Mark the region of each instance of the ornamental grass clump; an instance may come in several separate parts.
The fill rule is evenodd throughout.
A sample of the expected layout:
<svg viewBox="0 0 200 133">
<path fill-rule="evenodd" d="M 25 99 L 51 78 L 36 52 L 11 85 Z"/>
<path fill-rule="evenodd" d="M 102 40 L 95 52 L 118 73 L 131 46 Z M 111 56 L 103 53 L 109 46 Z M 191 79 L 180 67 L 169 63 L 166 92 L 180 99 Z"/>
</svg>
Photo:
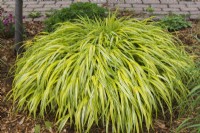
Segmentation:
<svg viewBox="0 0 200 133">
<path fill-rule="evenodd" d="M 27 42 L 25 47 L 26 51 L 21 58 L 17 59 L 15 75 L 11 96 L 16 104 L 19 110 L 27 110 L 36 117 L 38 114 L 43 117 L 48 112 L 54 113 L 60 130 L 62 129 L 67 122 L 75 126 L 75 130 L 79 132 L 88 132 L 93 124 L 104 126 L 107 132 L 111 128 L 113 132 L 125 132 L 129 133 L 134 131 L 140 133 L 143 125 L 149 130 L 152 125 L 153 114 L 164 113 L 164 109 L 168 109 L 171 114 L 172 110 L 172 102 L 180 102 L 185 99 L 188 91 L 182 82 L 182 78 L 187 78 L 187 74 L 185 70 L 193 64 L 188 55 L 178 46 L 178 42 L 168 33 L 164 32 L 159 28 L 148 22 L 148 20 L 140 21 L 134 19 L 120 18 L 114 16 L 110 16 L 103 20 L 92 20 L 85 18 L 81 18 L 74 23 L 68 22 L 62 24 L 55 32 L 35 38 L 33 41 Z"/>
</svg>

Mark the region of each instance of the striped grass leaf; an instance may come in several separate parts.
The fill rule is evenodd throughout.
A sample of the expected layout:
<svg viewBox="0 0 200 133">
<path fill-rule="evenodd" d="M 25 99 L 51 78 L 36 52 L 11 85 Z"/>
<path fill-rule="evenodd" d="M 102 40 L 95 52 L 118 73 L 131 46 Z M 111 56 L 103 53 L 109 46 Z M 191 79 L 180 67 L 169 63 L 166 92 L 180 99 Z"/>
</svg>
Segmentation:
<svg viewBox="0 0 200 133">
<path fill-rule="evenodd" d="M 184 108 L 181 110 L 181 114 L 188 114 L 188 118 L 183 121 L 175 130 L 175 132 L 181 132 L 186 129 L 190 131 L 192 133 L 200 132 L 200 110 L 199 106 L 200 100 L 200 85 L 196 85 L 190 92 L 188 95 L 188 99 L 181 104 L 181 106 Z M 199 67 L 198 69 L 197 67 L 195 71 L 199 74 Z M 196 77 L 197 78 L 196 81 L 199 81 L 199 79 L 200 78 Z"/>
<path fill-rule="evenodd" d="M 109 17 L 103 20 L 92 20 L 85 18 L 81 18 L 73 23 L 69 22 L 63 23 L 55 32 L 37 37 L 33 40 L 26 43 L 25 47 L 26 51 L 22 57 L 17 59 L 15 74 L 11 95 L 19 110 L 27 110 L 36 117 L 38 113 L 43 117 L 48 112 L 54 112 L 60 131 L 68 121 L 71 126 L 75 124 L 75 129 L 79 132 L 90 131 L 92 125 L 103 125 L 108 133 L 110 125 L 113 132 L 141 132 L 144 126 L 149 130 L 152 125 L 153 113 L 157 113 L 164 112 L 167 107 L 172 114 L 172 103 L 175 101 L 179 103 L 186 98 L 188 91 L 182 82 L 182 78 L 187 78 L 188 75 L 186 70 L 194 64 L 190 58 L 179 45 L 180 42 L 176 40 L 173 36 L 148 22 L 148 20 L 140 21 L 130 18 L 117 18 L 112 14 Z"/>
</svg>

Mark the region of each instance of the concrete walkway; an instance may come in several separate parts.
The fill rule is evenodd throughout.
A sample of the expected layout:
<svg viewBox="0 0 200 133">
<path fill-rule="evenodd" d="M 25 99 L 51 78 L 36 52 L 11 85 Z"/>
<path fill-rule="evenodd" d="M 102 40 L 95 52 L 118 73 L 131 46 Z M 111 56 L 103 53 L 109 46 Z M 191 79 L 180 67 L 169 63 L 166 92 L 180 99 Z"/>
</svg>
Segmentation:
<svg viewBox="0 0 200 133">
<path fill-rule="evenodd" d="M 154 10 L 154 14 L 161 16 L 171 13 L 188 15 L 190 19 L 200 19 L 200 0 L 187 1 L 173 0 L 107 0 L 109 1 L 103 0 L 70 0 L 56 1 L 44 0 L 46 1 L 40 0 L 35 1 L 31 0 L 24 0 L 24 6 L 23 4 L 24 10 L 24 16 L 28 16 L 29 12 L 36 11 L 41 12 L 45 17 L 45 13 L 53 9 L 61 9 L 59 8 L 69 7 L 71 3 L 80 2 L 89 2 L 96 3 L 100 6 L 106 6 L 110 8 L 110 9 L 115 8 L 117 8 L 121 10 L 127 10 L 134 11 L 138 13 L 146 12 L 146 9 L 151 6 Z M 0 0 L 0 6 L 2 6 L 6 10 L 10 12 L 14 12 L 14 8 L 15 4 L 14 0 Z M 41 20 L 45 18 L 41 17 L 36 20 Z M 28 20 L 30 19 L 25 19 Z"/>
</svg>

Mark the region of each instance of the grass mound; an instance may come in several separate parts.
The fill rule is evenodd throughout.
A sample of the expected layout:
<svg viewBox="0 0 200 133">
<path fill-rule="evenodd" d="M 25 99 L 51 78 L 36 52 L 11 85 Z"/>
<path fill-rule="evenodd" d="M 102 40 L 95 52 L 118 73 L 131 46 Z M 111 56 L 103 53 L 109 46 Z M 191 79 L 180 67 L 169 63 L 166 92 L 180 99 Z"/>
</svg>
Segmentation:
<svg viewBox="0 0 200 133">
<path fill-rule="evenodd" d="M 164 32 L 159 28 L 147 22 L 147 20 L 142 21 L 138 21 L 134 19 L 117 18 L 113 15 L 103 20 L 92 20 L 83 18 L 74 23 L 69 22 L 63 23 L 61 27 L 54 32 L 37 38 L 26 44 L 26 51 L 23 56 L 17 60 L 14 82 L 11 96 L 18 105 L 18 110 L 27 110 L 36 117 L 37 112 L 42 117 L 48 111 L 55 113 L 59 124 L 59 129 L 62 129 L 66 122 L 70 122 L 71 125 L 75 125 L 76 130 L 80 132 L 85 131 L 89 131 L 92 125 L 101 123 L 104 127 L 105 125 L 107 132 L 111 122 L 113 132 L 130 132 L 135 131 L 140 133 L 144 121 L 147 129 L 151 128 L 152 122 L 152 116 L 153 112 L 162 112 L 166 106 L 172 113 L 172 101 L 181 102 L 186 96 L 188 91 L 182 82 L 182 78 L 187 76 L 184 70 L 194 64 L 188 56 L 180 47 L 176 46 L 177 43 L 170 34 Z"/>
</svg>

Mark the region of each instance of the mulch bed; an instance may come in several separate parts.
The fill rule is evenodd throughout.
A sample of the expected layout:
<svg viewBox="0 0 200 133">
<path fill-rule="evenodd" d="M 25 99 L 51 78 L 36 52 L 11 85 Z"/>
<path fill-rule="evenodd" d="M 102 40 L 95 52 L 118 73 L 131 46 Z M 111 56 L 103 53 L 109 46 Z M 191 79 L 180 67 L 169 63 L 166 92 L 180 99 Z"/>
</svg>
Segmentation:
<svg viewBox="0 0 200 133">
<path fill-rule="evenodd" d="M 183 43 L 184 45 L 185 43 L 186 49 L 191 55 L 193 55 L 196 61 L 200 62 L 200 21 L 193 21 L 193 26 L 190 28 L 185 29 L 174 33 L 175 36 L 179 36 L 178 37 Z"/>
<path fill-rule="evenodd" d="M 14 42 L 13 39 L 1 39 L 0 37 L 0 44 L 4 46 L 0 48 L 0 59 L 4 61 L 6 63 L 0 66 L 0 133 L 34 133 L 34 132 L 36 125 L 40 125 L 40 129 L 42 133 L 55 133 L 57 129 L 56 128 L 55 124 L 52 125 L 51 128 L 47 129 L 45 125 L 45 120 L 48 121 L 54 122 L 54 120 L 49 116 L 44 120 L 38 118 L 35 120 L 30 116 L 28 116 L 26 112 L 16 113 L 15 113 L 12 105 L 13 105 L 12 101 L 8 101 L 6 100 L 8 92 L 11 90 L 12 82 L 13 76 L 12 78 L 12 73 L 9 73 L 10 68 L 13 67 L 15 60 L 16 57 L 13 50 L 14 46 L 13 47 Z M 193 54 L 195 57 L 196 61 L 200 61 L 200 41 L 199 43 L 200 35 L 200 22 L 193 22 L 193 27 L 189 28 L 176 32 L 173 33 L 181 39 L 185 45 L 188 52 Z M 172 130 L 176 128 L 185 118 L 177 119 L 177 117 L 174 113 L 174 117 L 172 122 L 171 124 L 170 119 L 165 119 L 161 118 L 156 120 L 154 120 L 154 130 L 151 130 L 151 132 L 158 133 L 168 133 Z M 26 30 L 27 39 L 29 39 L 41 32 L 43 28 L 43 26 L 41 22 L 30 22 L 25 24 Z M 93 127 L 91 132 L 98 133 L 104 133 L 106 129 L 95 127 Z M 75 131 L 72 129 L 68 126 L 67 125 L 63 131 L 63 133 L 72 133 Z M 184 131 L 186 133 L 190 131 Z"/>
</svg>

